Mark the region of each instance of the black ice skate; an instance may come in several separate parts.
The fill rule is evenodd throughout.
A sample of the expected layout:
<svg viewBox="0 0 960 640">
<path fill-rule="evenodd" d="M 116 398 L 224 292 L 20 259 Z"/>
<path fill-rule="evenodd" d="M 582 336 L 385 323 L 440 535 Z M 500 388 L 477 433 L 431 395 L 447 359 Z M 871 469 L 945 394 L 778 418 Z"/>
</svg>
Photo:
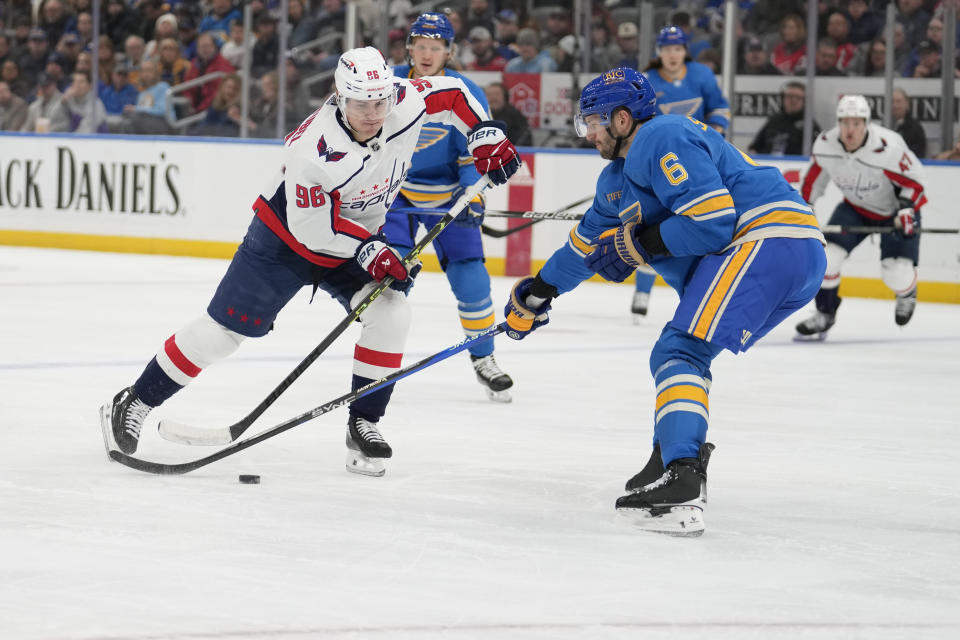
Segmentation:
<svg viewBox="0 0 960 640">
<path fill-rule="evenodd" d="M 123 453 L 132 454 L 136 452 L 143 423 L 147 415 L 153 408 L 139 399 L 133 386 L 121 391 L 115 396 L 111 405 L 105 405 L 101 407 L 101 421 L 108 452 L 110 448 L 107 436 L 108 429 L 117 446 Z"/>
<path fill-rule="evenodd" d="M 646 316 L 648 309 L 650 294 L 645 292 L 635 291 L 631 303 L 631 312 L 634 324 L 639 324 L 643 316 Z"/>
<path fill-rule="evenodd" d="M 818 310 L 809 318 L 801 322 L 796 325 L 796 330 L 798 334 L 794 339 L 798 341 L 821 341 L 825 339 L 827 331 L 834 325 L 836 318 L 836 313 L 824 313 Z"/>
<path fill-rule="evenodd" d="M 895 321 L 897 325 L 902 326 L 906 325 L 911 319 L 915 309 L 917 300 L 917 292 L 915 287 L 910 293 L 900 296 L 899 294 L 896 298 L 895 317 Z"/>
<path fill-rule="evenodd" d="M 639 527 L 645 530 L 677 536 L 690 537 L 701 536 L 704 530 L 703 514 L 707 500 L 706 469 L 714 444 L 704 443 L 700 448 L 697 458 L 683 458 L 672 461 L 661 476 L 653 482 L 640 487 L 628 495 L 618 498 L 616 508 L 619 513 L 632 518 Z"/>
<path fill-rule="evenodd" d="M 488 396 L 492 401 L 507 403 L 512 402 L 512 396 L 507 390 L 513 386 L 513 380 L 500 369 L 492 354 L 491 355 L 479 357 L 471 355 L 471 359 L 478 381 L 483 385 Z"/>
<path fill-rule="evenodd" d="M 347 453 L 346 468 L 349 472 L 378 477 L 385 475 L 385 466 L 383 460 L 392 457 L 392 449 L 379 432 L 377 424 L 360 417 L 350 416 L 346 438 Z"/>
<path fill-rule="evenodd" d="M 646 485 L 653 483 L 662 476 L 665 471 L 662 461 L 661 450 L 659 444 L 654 446 L 650 459 L 642 470 L 627 481 L 625 488 L 628 491 L 635 491 Z"/>
</svg>

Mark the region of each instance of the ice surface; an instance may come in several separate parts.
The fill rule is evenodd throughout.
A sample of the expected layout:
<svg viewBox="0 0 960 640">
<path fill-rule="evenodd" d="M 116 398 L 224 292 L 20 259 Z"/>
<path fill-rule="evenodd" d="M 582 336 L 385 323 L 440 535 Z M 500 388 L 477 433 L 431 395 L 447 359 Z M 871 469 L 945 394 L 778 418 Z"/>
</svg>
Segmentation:
<svg viewBox="0 0 960 640">
<path fill-rule="evenodd" d="M 714 365 L 710 438 L 718 447 L 712 459 L 706 533 L 700 539 L 675 539 L 635 530 L 612 509 L 625 481 L 648 459 L 654 393 L 646 359 L 676 301 L 670 290 L 655 288 L 650 314 L 641 326 L 631 325 L 629 288 L 588 283 L 555 302 L 551 323 L 522 342 L 498 341 L 497 360 L 516 382 L 509 406 L 487 401 L 464 353 L 400 382 L 382 429 L 396 452 L 383 479 L 344 472 L 346 411 L 335 412 L 183 477 L 152 477 L 106 461 L 97 421 L 97 407 L 134 379 L 165 338 L 204 309 L 226 261 L 0 247 L 0 408 L 0 638 L 78 639 L 523 638 L 960 638 L 960 494 L 956 478 L 960 461 L 960 307 L 922 303 L 907 328 L 895 327 L 892 301 L 846 299 L 827 343 L 792 343 L 797 314 L 746 355 L 723 354 Z M 138 456 L 163 461 L 188 461 L 213 451 L 164 442 L 153 428 L 160 415 L 223 427 L 247 413 L 344 317 L 339 305 L 303 291 L 279 317 L 275 333 L 247 343 L 151 416 Z M 348 391 L 355 327 L 332 346 L 250 432 L 270 426 Z M 414 317 L 405 363 L 439 350 L 461 339 L 455 303 L 441 274 L 422 273 L 412 297 Z M 494 278 L 494 298 L 500 307 L 513 278 Z M 239 485 L 240 473 L 261 474 L 261 485 Z"/>
</svg>

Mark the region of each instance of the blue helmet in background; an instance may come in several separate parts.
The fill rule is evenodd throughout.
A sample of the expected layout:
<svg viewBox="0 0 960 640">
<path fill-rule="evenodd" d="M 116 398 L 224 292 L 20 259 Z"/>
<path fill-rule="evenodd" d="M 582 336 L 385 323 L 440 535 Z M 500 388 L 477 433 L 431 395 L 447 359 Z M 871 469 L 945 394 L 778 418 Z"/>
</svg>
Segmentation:
<svg viewBox="0 0 960 640">
<path fill-rule="evenodd" d="M 578 136 L 585 137 L 588 131 L 588 126 L 585 120 L 589 115 L 600 115 L 599 120 L 592 125 L 608 127 L 613 113 L 617 108 L 625 108 L 630 112 L 634 120 L 645 120 L 656 114 L 656 93 L 649 81 L 638 70 L 620 67 L 602 74 L 588 83 L 582 91 L 579 103 L 579 112 L 575 118 L 575 125 Z"/>
<path fill-rule="evenodd" d="M 656 42 L 657 48 L 668 45 L 679 45 L 686 46 L 688 41 L 687 35 L 680 27 L 674 26 L 665 26 L 659 33 Z"/>
<path fill-rule="evenodd" d="M 407 47 L 412 44 L 413 38 L 417 37 L 421 37 L 444 40 L 449 48 L 453 44 L 455 37 L 455 33 L 451 23 L 445 14 L 441 13 L 422 13 L 414 22 L 411 26 L 407 40 Z"/>
</svg>

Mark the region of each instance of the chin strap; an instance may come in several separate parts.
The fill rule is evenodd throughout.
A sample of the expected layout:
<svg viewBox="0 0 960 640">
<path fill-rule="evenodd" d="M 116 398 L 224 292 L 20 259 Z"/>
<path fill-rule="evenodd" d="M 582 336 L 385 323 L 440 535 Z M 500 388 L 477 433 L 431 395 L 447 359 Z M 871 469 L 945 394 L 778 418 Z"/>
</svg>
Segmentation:
<svg viewBox="0 0 960 640">
<path fill-rule="evenodd" d="M 622 142 L 633 134 L 639 123 L 636 119 L 634 119 L 630 131 L 623 136 L 615 136 L 609 126 L 606 129 L 609 136 L 616 138 L 616 143 L 613 152 L 613 158 L 619 157 L 619 152 L 622 146 Z"/>
</svg>

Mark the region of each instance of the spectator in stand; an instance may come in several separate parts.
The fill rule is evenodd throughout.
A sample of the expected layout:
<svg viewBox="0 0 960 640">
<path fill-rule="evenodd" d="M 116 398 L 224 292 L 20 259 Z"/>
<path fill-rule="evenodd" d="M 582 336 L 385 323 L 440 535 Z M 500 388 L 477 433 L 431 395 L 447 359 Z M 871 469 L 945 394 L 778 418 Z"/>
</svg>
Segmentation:
<svg viewBox="0 0 960 640">
<path fill-rule="evenodd" d="M 229 32 L 229 26 L 231 21 L 235 20 L 242 21 L 242 15 L 240 11 L 234 7 L 231 0 L 212 0 L 210 12 L 200 21 L 198 28 L 199 34 L 209 33 L 222 42 L 227 40 Z"/>
<path fill-rule="evenodd" d="M 526 27 L 518 32 L 516 43 L 520 54 L 508 62 L 503 71 L 509 73 L 538 73 L 555 72 L 557 68 L 556 62 L 548 52 L 540 50 L 540 40 L 536 31 Z"/>
<path fill-rule="evenodd" d="M 62 104 L 69 120 L 68 131 L 79 133 L 104 133 L 108 132 L 104 105 L 92 88 L 90 75 L 80 72 L 71 75 L 72 82 L 62 97 Z"/>
<path fill-rule="evenodd" d="M 31 0 L 8 0 L 6 3 L 6 16 L 9 23 L 15 27 L 25 21 L 28 26 L 32 25 L 33 11 L 33 5 Z"/>
<path fill-rule="evenodd" d="M 157 39 L 156 34 L 156 23 L 157 19 L 169 11 L 169 4 L 164 0 L 138 0 L 135 5 L 136 8 L 141 15 L 139 20 L 141 28 L 140 34 L 146 42 Z"/>
<path fill-rule="evenodd" d="M 20 131 L 26 121 L 28 108 L 25 100 L 12 92 L 9 85 L 4 81 L 0 80 L 0 131 Z"/>
<path fill-rule="evenodd" d="M 0 29 L 0 65 L 10 57 L 11 57 L 10 45 L 10 41 L 8 36 Z"/>
<path fill-rule="evenodd" d="M 250 111 L 251 125 L 250 130 L 252 136 L 260 138 L 277 138 L 276 129 L 278 104 L 278 76 L 276 71 L 269 71 L 260 80 L 260 95 L 252 102 Z M 303 116 L 303 113 L 298 113 L 292 103 L 288 101 L 285 110 L 283 132 L 295 130 Z"/>
<path fill-rule="evenodd" d="M 107 0 L 106 10 L 101 30 L 101 34 L 107 35 L 115 47 L 120 47 L 130 35 L 139 35 L 142 31 L 141 16 L 126 4 L 126 0 Z"/>
<path fill-rule="evenodd" d="M 310 96 L 306 86 L 302 82 L 302 74 L 301 67 L 297 64 L 293 58 L 288 55 L 286 58 L 286 67 L 287 85 L 286 94 L 287 108 L 293 111 L 294 115 L 293 120 L 295 124 L 299 124 L 312 110 L 309 106 Z"/>
<path fill-rule="evenodd" d="M 31 91 L 29 86 L 23 79 L 20 74 L 20 67 L 18 62 L 13 59 L 6 59 L 0 68 L 0 80 L 6 83 L 13 94 L 25 99 L 29 96 Z"/>
<path fill-rule="evenodd" d="M 548 14 L 545 26 L 546 33 L 541 38 L 541 45 L 545 50 L 559 45 L 559 43 L 565 36 L 573 34 L 573 19 L 570 9 L 558 9 Z"/>
<path fill-rule="evenodd" d="M 152 135 L 162 135 L 171 133 L 171 128 L 165 117 L 167 105 L 166 91 L 170 88 L 169 84 L 160 80 L 158 65 L 154 60 L 146 60 L 142 63 L 139 73 L 144 89 L 140 91 L 134 105 L 128 105 L 124 107 L 124 131 L 130 133 Z"/>
<path fill-rule="evenodd" d="M 178 16 L 178 24 L 180 48 L 180 54 L 184 59 L 191 60 L 196 57 L 197 49 L 197 34 L 196 23 L 193 18 L 182 16 Z"/>
<path fill-rule="evenodd" d="M 57 53 L 64 57 L 69 71 L 72 72 L 76 64 L 77 58 L 80 52 L 80 38 L 76 33 L 68 32 L 63 35 L 60 40 L 55 49 L 55 53 Z"/>
<path fill-rule="evenodd" d="M 910 149 L 919 158 L 925 158 L 927 149 L 926 134 L 922 126 L 912 115 L 909 97 L 902 88 L 894 88 L 892 94 L 891 114 L 893 122 L 891 127 L 895 132 L 899 133 Z"/>
<path fill-rule="evenodd" d="M 145 58 L 145 48 L 146 44 L 143 38 L 138 35 L 131 35 L 124 41 L 124 57 L 122 64 L 126 65 L 129 70 L 129 80 L 136 86 L 138 91 L 140 89 L 138 69 Z"/>
<path fill-rule="evenodd" d="M 496 49 L 497 53 L 509 61 L 511 59 L 518 56 L 518 52 L 514 47 L 519 29 L 519 23 L 517 13 L 508 9 L 503 10 L 496 14 L 494 19 L 495 27 L 493 32 L 494 38 L 497 44 Z"/>
<path fill-rule="evenodd" d="M 197 36 L 197 55 L 187 72 L 184 80 L 188 81 L 210 73 L 221 71 L 231 74 L 235 72 L 235 68 L 220 55 L 216 41 L 210 33 L 204 33 Z M 210 106 L 216 94 L 222 79 L 215 79 L 197 87 L 193 87 L 185 91 L 184 95 L 189 99 L 194 112 L 206 111 Z"/>
<path fill-rule="evenodd" d="M 74 68 L 74 72 L 80 72 L 85 73 L 93 77 L 93 63 L 92 65 L 93 54 L 89 51 L 83 51 L 78 55 L 76 64 Z M 96 92 L 99 96 L 107 85 L 98 79 L 97 81 Z"/>
<path fill-rule="evenodd" d="M 316 39 L 318 31 L 318 24 L 316 19 L 312 16 L 305 12 L 303 0 L 289 0 L 288 5 L 288 11 L 290 27 L 290 31 L 288 35 L 288 47 L 293 48 Z"/>
<path fill-rule="evenodd" d="M 401 29 L 393 29 L 388 35 L 388 52 L 387 61 L 388 65 L 395 66 L 402 65 L 407 63 L 406 39 L 406 32 Z"/>
<path fill-rule="evenodd" d="M 119 123 L 124 112 L 124 107 L 136 104 L 138 97 L 139 91 L 129 80 L 129 69 L 123 65 L 118 65 L 113 70 L 111 83 L 100 90 L 99 95 L 104 107 L 110 123 L 113 130 L 119 129 Z"/>
<path fill-rule="evenodd" d="M 639 33 L 637 25 L 631 22 L 623 22 L 617 28 L 617 44 L 621 53 L 621 58 L 616 64 L 617 67 L 624 67 L 637 69 L 639 60 L 638 61 L 639 48 L 638 37 Z"/>
<path fill-rule="evenodd" d="M 879 37 L 865 46 L 861 45 L 858 54 L 850 66 L 851 73 L 855 76 L 871 77 L 884 75 L 886 55 L 886 41 L 881 37 Z"/>
<path fill-rule="evenodd" d="M 897 0 L 897 5 L 898 9 L 895 21 L 903 25 L 907 43 L 911 47 L 915 47 L 925 38 L 927 26 L 931 18 L 931 14 L 924 8 L 923 4 L 924 0 Z"/>
<path fill-rule="evenodd" d="M 911 77 L 918 78 L 940 78 L 941 74 L 941 53 L 938 47 L 928 40 L 924 40 L 919 43 L 917 47 L 917 51 L 919 59 L 914 69 Z"/>
<path fill-rule="evenodd" d="M 62 104 L 62 95 L 52 78 L 47 77 L 42 71 L 37 78 L 37 95 L 35 100 L 29 105 L 26 120 L 21 130 L 25 132 L 65 132 L 70 130 L 70 120 Z"/>
<path fill-rule="evenodd" d="M 622 57 L 621 50 L 612 42 L 611 32 L 605 21 L 601 19 L 594 19 L 591 28 L 591 58 L 589 72 L 594 73 L 604 72 L 617 66 L 617 61 Z"/>
<path fill-rule="evenodd" d="M 65 31 L 66 24 L 71 15 L 64 8 L 60 0 L 45 0 L 40 6 L 37 17 L 37 25 L 47 34 L 49 46 L 54 47 L 60 40 Z"/>
<path fill-rule="evenodd" d="M 90 12 L 82 12 L 77 14 L 75 32 L 79 38 L 81 51 L 90 48 L 93 38 L 93 21 Z"/>
<path fill-rule="evenodd" d="M 44 71 L 50 51 L 46 33 L 41 28 L 35 28 L 30 31 L 29 38 L 27 44 L 27 53 L 19 59 L 20 74 L 26 84 L 32 87 L 36 85 L 38 76 Z"/>
<path fill-rule="evenodd" d="M 806 28 L 803 20 L 799 15 L 791 14 L 784 17 L 781 21 L 779 30 L 781 42 L 776 45 L 773 51 L 771 62 L 783 75 L 793 75 L 800 66 L 805 62 L 806 52 Z"/>
<path fill-rule="evenodd" d="M 98 79 L 98 86 L 101 84 L 105 86 L 109 84 L 112 80 L 112 72 L 117 63 L 116 54 L 113 42 L 108 35 L 100 35 L 98 45 L 98 73 L 100 77 Z"/>
<path fill-rule="evenodd" d="M 277 34 L 278 19 L 265 10 L 256 20 L 256 43 L 253 48 L 251 64 L 252 68 L 251 73 L 257 79 L 269 70 L 276 69 L 279 61 L 279 38 Z"/>
<path fill-rule="evenodd" d="M 319 37 L 331 33 L 346 33 L 346 9 L 342 0 L 321 0 L 320 9 L 314 14 L 317 22 L 317 33 L 315 37 Z"/>
<path fill-rule="evenodd" d="M 819 40 L 814 58 L 815 71 L 815 75 L 820 76 L 841 76 L 845 75 L 837 66 L 837 61 L 838 57 L 836 44 L 829 38 Z M 797 69 L 796 75 L 804 75 L 806 71 L 805 66 Z"/>
<path fill-rule="evenodd" d="M 565 73 L 573 72 L 576 67 L 580 62 L 580 55 L 578 50 L 580 46 L 580 38 L 571 34 L 561 39 L 557 46 L 552 48 L 552 53 L 557 63 L 557 71 Z"/>
<path fill-rule="evenodd" d="M 489 0 L 470 0 L 468 8 L 464 17 L 465 27 L 468 31 L 468 33 L 472 33 L 473 29 L 479 26 L 488 30 L 491 34 L 494 29 L 494 8 Z"/>
<path fill-rule="evenodd" d="M 716 49 L 712 48 L 702 49 L 696 60 L 699 63 L 703 65 L 716 75 L 721 74 L 722 58 L 722 54 Z"/>
<path fill-rule="evenodd" d="M 253 47 L 256 41 L 254 37 L 245 38 L 244 28 L 241 21 L 234 20 L 230 24 L 230 37 L 221 47 L 220 52 L 223 57 L 232 65 L 237 69 L 241 69 L 244 51 L 246 47 Z"/>
<path fill-rule="evenodd" d="M 688 12 L 684 11 L 679 11 L 674 13 L 669 23 L 682 29 L 687 36 L 689 53 L 692 59 L 697 60 L 701 52 L 707 49 L 712 48 L 710 40 L 699 36 Z"/>
<path fill-rule="evenodd" d="M 856 48 L 854 44 L 849 41 L 850 22 L 846 14 L 838 10 L 830 13 L 828 17 L 826 32 L 828 37 L 836 43 L 837 47 L 837 60 L 836 67 L 843 71 L 847 72 L 850 65 L 856 54 Z"/>
<path fill-rule="evenodd" d="M 943 48 L 944 28 L 943 21 L 936 17 L 932 17 L 929 22 L 926 31 L 926 39 L 919 44 L 929 43 L 940 52 Z M 920 61 L 921 55 L 920 50 L 920 44 L 908 54 L 902 73 L 906 77 L 914 77 L 914 72 Z"/>
<path fill-rule="evenodd" d="M 69 67 L 63 56 L 54 52 L 49 55 L 44 70 L 49 77 L 53 78 L 59 90 L 64 91 L 71 82 L 69 74 Z"/>
<path fill-rule="evenodd" d="M 882 35 L 884 20 L 879 14 L 868 6 L 867 0 L 849 0 L 847 4 L 847 13 L 850 19 L 850 26 L 849 39 L 853 44 L 858 45 L 869 42 Z"/>
<path fill-rule="evenodd" d="M 181 47 L 173 38 L 168 38 L 160 42 L 158 52 L 158 69 L 161 81 L 173 86 L 182 83 L 185 79 L 186 75 L 190 68 L 190 62 L 180 55 Z"/>
<path fill-rule="evenodd" d="M 766 47 L 761 39 L 755 36 L 751 36 L 746 39 L 744 47 L 743 57 L 738 68 L 738 74 L 753 75 L 781 75 L 780 70 L 771 64 Z"/>
<path fill-rule="evenodd" d="M 764 154 L 777 156 L 802 154 L 805 101 L 805 84 L 796 80 L 786 82 L 781 91 L 781 110 L 768 118 L 749 146 L 748 152 L 752 154 Z M 814 120 L 812 139 L 816 139 L 821 130 L 818 124 Z"/>
<path fill-rule="evenodd" d="M 205 111 L 205 119 L 191 131 L 191 135 L 202 135 L 228 137 L 235 137 L 239 135 L 241 119 L 240 106 L 242 82 L 238 74 L 229 74 L 223 78 L 209 106 Z"/>
<path fill-rule="evenodd" d="M 488 29 L 482 26 L 476 26 L 470 31 L 469 38 L 472 60 L 465 65 L 468 70 L 479 71 L 503 71 L 507 63 L 506 59 L 495 51 L 492 36 Z"/>
<path fill-rule="evenodd" d="M 144 55 L 144 59 L 155 58 L 158 53 L 159 42 L 167 38 L 177 38 L 179 34 L 179 28 L 177 18 L 173 13 L 165 13 L 156 18 L 153 34 L 153 38 L 146 44 Z"/>
</svg>

